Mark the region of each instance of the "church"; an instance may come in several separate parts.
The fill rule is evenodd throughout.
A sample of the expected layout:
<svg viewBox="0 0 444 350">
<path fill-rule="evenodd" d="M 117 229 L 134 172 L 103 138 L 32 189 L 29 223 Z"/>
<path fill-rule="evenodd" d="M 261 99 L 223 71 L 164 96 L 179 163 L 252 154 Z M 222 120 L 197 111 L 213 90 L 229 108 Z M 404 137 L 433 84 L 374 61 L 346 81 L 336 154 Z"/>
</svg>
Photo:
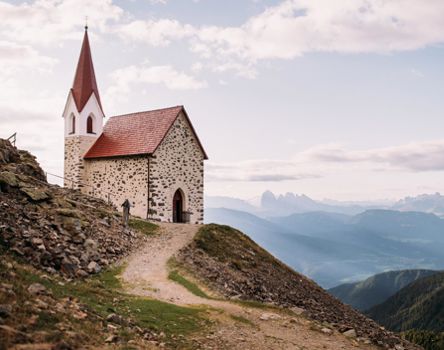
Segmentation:
<svg viewBox="0 0 444 350">
<path fill-rule="evenodd" d="M 131 204 L 131 214 L 143 218 L 165 222 L 177 222 L 202 224 L 204 216 L 204 161 L 208 158 L 184 107 L 178 106 L 110 117 L 104 125 L 105 116 L 94 71 L 87 26 L 85 28 L 83 42 L 73 84 L 70 90 L 63 113 L 64 123 L 64 185 L 81 191 L 86 194 L 109 201 L 119 209 L 127 198 Z"/>
</svg>

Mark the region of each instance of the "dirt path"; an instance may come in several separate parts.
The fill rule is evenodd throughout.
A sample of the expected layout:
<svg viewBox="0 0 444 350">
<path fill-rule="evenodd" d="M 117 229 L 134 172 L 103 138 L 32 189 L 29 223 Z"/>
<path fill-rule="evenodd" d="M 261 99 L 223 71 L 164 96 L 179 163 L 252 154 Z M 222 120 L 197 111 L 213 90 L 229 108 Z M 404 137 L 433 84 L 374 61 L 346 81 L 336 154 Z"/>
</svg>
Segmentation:
<svg viewBox="0 0 444 350">
<path fill-rule="evenodd" d="M 160 225 L 160 233 L 152 237 L 147 244 L 143 247 L 135 254 L 129 257 L 127 267 L 122 275 L 124 282 L 128 284 L 129 289 L 132 294 L 151 297 L 157 299 L 174 303 L 179 305 L 198 304 L 205 304 L 206 299 L 195 296 L 182 286 L 168 279 L 169 272 L 167 266 L 168 260 L 179 250 L 191 241 L 198 229 L 199 225 L 165 224 Z"/>
<path fill-rule="evenodd" d="M 300 316 L 274 310 L 267 310 L 249 307 L 228 301 L 206 299 L 194 295 L 181 285 L 169 280 L 168 260 L 192 240 L 199 227 L 198 225 L 168 224 L 162 223 L 159 234 L 153 235 L 145 245 L 127 259 L 127 266 L 122 275 L 123 281 L 129 293 L 140 296 L 144 296 L 184 306 L 205 306 L 221 310 L 224 312 L 209 312 L 209 317 L 218 321 L 211 334 L 199 335 L 194 339 L 198 347 L 205 349 L 254 349 L 258 350 L 273 349 L 329 349 L 333 350 L 342 349 L 373 349 L 373 347 L 363 345 L 336 332 L 320 327 L 312 322 Z"/>
</svg>

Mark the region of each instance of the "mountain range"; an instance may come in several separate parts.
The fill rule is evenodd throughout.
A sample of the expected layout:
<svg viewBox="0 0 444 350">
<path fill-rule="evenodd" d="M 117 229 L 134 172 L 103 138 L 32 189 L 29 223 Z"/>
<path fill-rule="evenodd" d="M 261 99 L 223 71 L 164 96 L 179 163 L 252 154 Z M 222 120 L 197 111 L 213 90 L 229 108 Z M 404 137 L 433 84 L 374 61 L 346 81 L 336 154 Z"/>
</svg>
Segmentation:
<svg viewBox="0 0 444 350">
<path fill-rule="evenodd" d="M 335 296 L 342 301 L 360 310 L 369 309 L 363 312 L 380 324 L 391 331 L 403 332 L 403 336 L 408 340 L 420 345 L 426 350 L 444 350 L 444 271 L 418 270 L 404 270 L 402 271 L 391 271 L 375 275 L 363 281 L 343 285 L 330 289 L 329 293 Z"/>
<path fill-rule="evenodd" d="M 316 211 L 339 213 L 350 215 L 354 215 L 372 209 L 386 209 L 402 211 L 413 211 L 433 213 L 439 216 L 444 216 L 444 196 L 439 193 L 429 194 L 424 194 L 414 197 L 406 197 L 397 201 L 386 200 L 382 201 L 350 202 L 345 202 L 329 200 L 314 200 L 303 194 L 285 193 L 287 194 L 276 195 L 270 191 L 265 191 L 258 200 L 251 201 L 224 196 L 207 196 L 205 199 L 205 204 L 207 208 L 224 208 L 245 211 L 262 217 L 277 216 L 283 216 L 295 213 L 302 213 Z"/>
<path fill-rule="evenodd" d="M 375 274 L 390 270 L 413 269 L 444 269 L 444 221 L 434 214 L 415 212 L 403 212 L 391 210 L 368 210 L 356 215 L 350 216 L 341 213 L 319 212 L 299 213 L 280 217 L 264 218 L 243 211 L 220 208 L 208 208 L 206 212 L 206 222 L 211 222 L 230 225 L 241 230 L 284 262 L 313 279 L 325 288 L 331 288 L 340 284 L 358 281 Z"/>
<path fill-rule="evenodd" d="M 417 280 L 437 273 L 437 271 L 431 270 L 403 270 L 399 271 L 390 271 L 374 275 L 362 281 L 352 283 L 342 284 L 327 291 L 345 303 L 350 305 L 359 310 L 366 310 L 376 305 L 383 303 L 390 297 L 411 283 Z"/>
<path fill-rule="evenodd" d="M 440 272 L 430 276 L 419 279 L 408 285 L 382 303 L 368 310 L 366 314 L 387 328 L 396 331 L 404 331 L 412 329 L 416 329 L 439 332 L 444 332 L 444 272 Z"/>
</svg>

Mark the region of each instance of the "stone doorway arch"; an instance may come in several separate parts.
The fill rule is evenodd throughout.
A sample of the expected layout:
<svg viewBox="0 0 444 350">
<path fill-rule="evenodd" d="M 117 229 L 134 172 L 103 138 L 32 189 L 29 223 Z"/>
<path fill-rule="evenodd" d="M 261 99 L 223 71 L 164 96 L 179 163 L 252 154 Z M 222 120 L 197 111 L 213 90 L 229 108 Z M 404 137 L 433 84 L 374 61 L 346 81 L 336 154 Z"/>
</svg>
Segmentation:
<svg viewBox="0 0 444 350">
<path fill-rule="evenodd" d="M 184 196 L 181 190 L 182 189 L 177 189 L 173 197 L 173 222 L 176 223 L 181 223 L 185 222 L 184 219 Z"/>
</svg>

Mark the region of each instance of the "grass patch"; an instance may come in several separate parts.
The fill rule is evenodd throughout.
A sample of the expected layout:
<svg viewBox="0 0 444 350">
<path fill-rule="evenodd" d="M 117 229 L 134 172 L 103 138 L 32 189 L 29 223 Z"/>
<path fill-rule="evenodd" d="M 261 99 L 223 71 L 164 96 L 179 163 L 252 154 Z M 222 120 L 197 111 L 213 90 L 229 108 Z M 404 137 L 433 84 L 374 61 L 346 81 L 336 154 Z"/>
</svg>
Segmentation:
<svg viewBox="0 0 444 350">
<path fill-rule="evenodd" d="M 223 263 L 228 263 L 230 267 L 238 271 L 255 270 L 262 266 L 268 265 L 272 268 L 282 268 L 284 265 L 269 253 L 259 246 L 251 239 L 246 235 L 230 226 L 213 224 L 208 224 L 201 227 L 195 236 L 194 241 L 197 248 L 202 250 L 210 256 Z"/>
<path fill-rule="evenodd" d="M 132 298 L 124 302 L 124 306 L 130 310 L 129 314 L 133 315 L 141 327 L 153 329 L 164 332 L 168 335 L 179 334 L 183 334 L 185 335 L 197 331 L 202 325 L 199 314 L 203 309 L 191 308 L 187 308 L 155 300 L 138 298 Z"/>
<path fill-rule="evenodd" d="M 30 298 L 26 290 L 31 283 L 41 283 L 51 292 L 55 299 L 69 298 L 78 300 L 82 304 L 86 306 L 89 314 L 96 315 L 106 318 L 110 313 L 115 313 L 124 317 L 143 329 L 152 329 L 159 333 L 164 332 L 166 336 L 165 342 L 175 348 L 186 348 L 189 340 L 177 336 L 181 335 L 185 337 L 189 334 L 205 330 L 209 323 L 204 316 L 206 309 L 198 308 L 183 307 L 156 300 L 129 295 L 123 292 L 119 276 L 124 268 L 123 266 L 113 268 L 86 279 L 72 282 L 65 282 L 57 277 L 43 278 L 35 270 L 28 267 L 16 264 L 15 272 L 17 276 L 14 280 L 14 291 L 20 304 Z M 84 320 L 79 320 L 69 317 L 65 321 L 75 326 L 79 330 L 98 342 L 103 341 L 101 331 L 102 326 L 101 322 L 94 324 L 86 324 Z M 45 311 L 40 313 L 34 329 L 46 331 L 52 329 L 55 324 L 62 321 L 57 313 L 53 315 Z M 133 327 L 122 329 L 121 339 L 129 339 L 135 336 Z M 0 261 L 0 276 L 7 273 L 7 269 Z M 26 321 L 32 314 L 24 311 L 22 317 Z M 0 292 L 0 303 L 8 303 L 9 301 L 3 298 Z M 125 334 L 128 330 L 129 334 Z"/>
<path fill-rule="evenodd" d="M 203 309 L 190 308 L 182 307 L 156 300 L 128 295 L 121 291 L 121 284 L 118 276 L 125 267 L 121 266 L 116 268 L 106 271 L 82 283 L 70 285 L 71 293 L 78 297 L 80 301 L 86 304 L 104 317 L 111 312 L 119 314 L 132 319 L 139 327 L 163 331 L 169 337 L 179 334 L 188 334 L 199 330 L 205 323 L 203 318 L 199 315 Z"/>
<path fill-rule="evenodd" d="M 159 227 L 155 224 L 141 219 L 131 218 L 129 221 L 129 226 L 133 229 L 137 230 L 143 234 L 148 236 L 152 235 L 156 233 Z"/>
<path fill-rule="evenodd" d="M 254 326 L 254 323 L 248 319 L 242 316 L 239 316 L 230 314 L 230 317 L 234 320 L 238 322 L 252 326 Z"/>
<path fill-rule="evenodd" d="M 194 283 L 190 281 L 181 275 L 179 273 L 177 270 L 172 270 L 169 274 L 168 278 L 173 281 L 183 286 L 184 287 L 193 294 L 200 297 L 208 299 L 212 298 L 209 296 L 203 291 Z"/>
</svg>

